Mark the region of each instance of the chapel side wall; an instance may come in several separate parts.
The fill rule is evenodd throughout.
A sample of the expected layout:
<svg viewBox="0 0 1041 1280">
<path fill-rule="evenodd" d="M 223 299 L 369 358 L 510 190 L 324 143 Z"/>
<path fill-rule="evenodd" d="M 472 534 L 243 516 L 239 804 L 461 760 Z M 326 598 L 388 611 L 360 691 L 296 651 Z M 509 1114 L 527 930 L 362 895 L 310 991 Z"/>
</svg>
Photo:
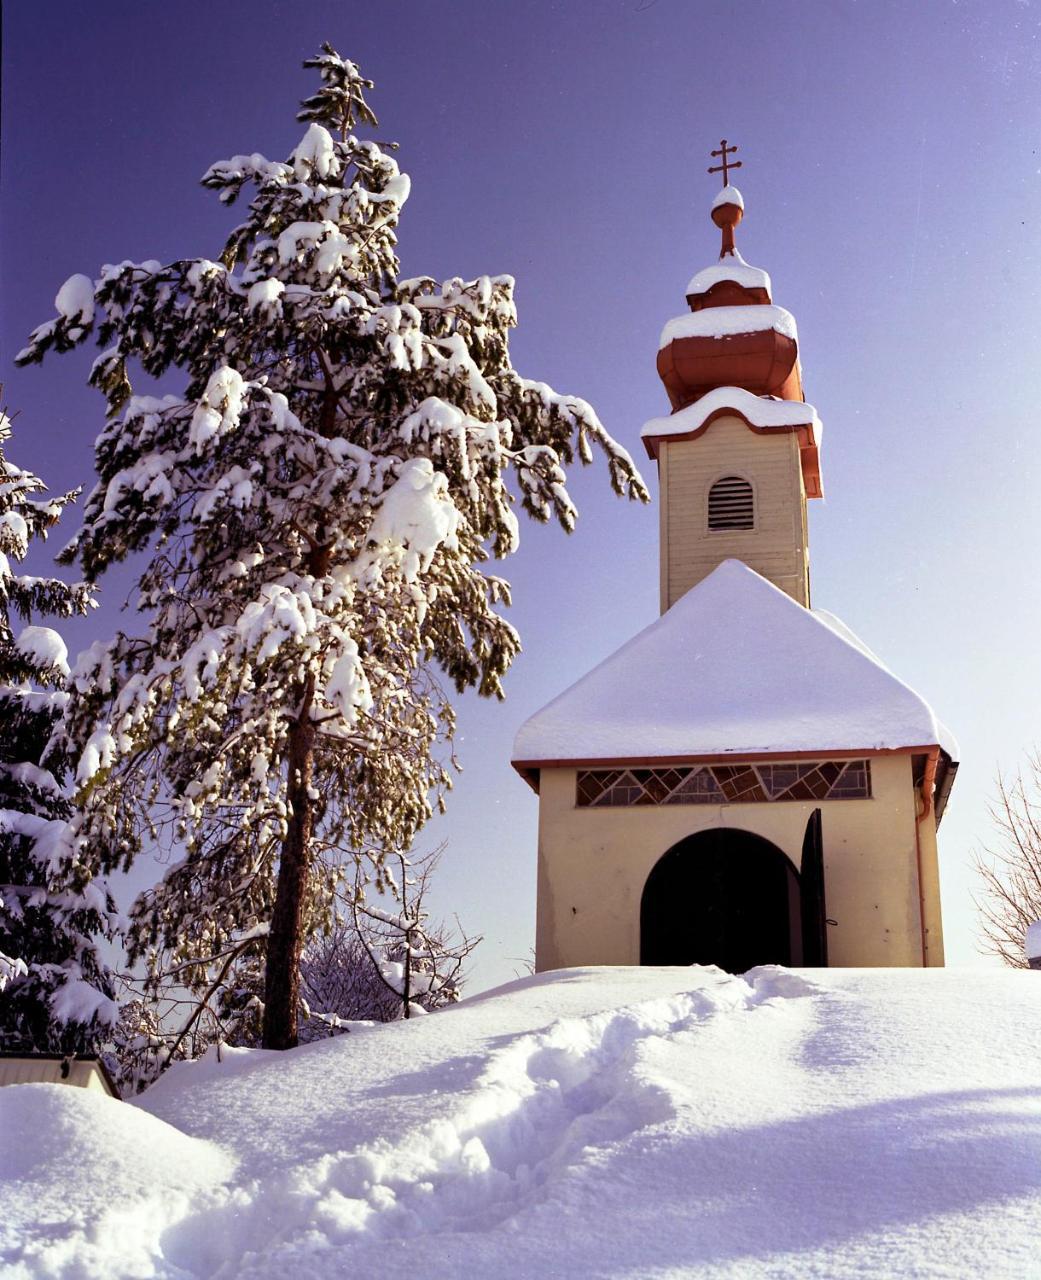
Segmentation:
<svg viewBox="0 0 1041 1280">
<path fill-rule="evenodd" d="M 939 863 L 935 810 L 931 810 L 919 823 L 920 859 L 922 883 L 923 918 L 925 927 L 925 941 L 926 963 L 928 967 L 943 967 L 945 963 L 945 953 L 941 909 Z"/>
<path fill-rule="evenodd" d="M 839 967 L 922 966 L 922 953 L 917 864 L 915 791 L 909 754 L 872 757 L 872 798 L 864 800 L 615 808 L 576 808 L 574 769 L 542 769 L 540 785 L 539 852 L 536 970 L 585 965 L 639 965 L 640 902 L 646 878 L 657 861 L 673 844 L 698 831 L 722 827 L 751 831 L 777 844 L 798 868 L 806 822 L 815 807 L 823 810 L 827 913 L 838 925 L 828 928 L 829 964 Z"/>
<path fill-rule="evenodd" d="M 62 1074 L 63 1059 L 59 1057 L 37 1057 L 27 1056 L 0 1059 L 0 1086 L 23 1083 L 49 1083 L 67 1085 L 99 1091 L 111 1097 L 111 1092 L 97 1063 L 92 1060 L 77 1059 L 73 1056 L 66 1060 L 68 1068 L 66 1075 Z"/>
<path fill-rule="evenodd" d="M 693 440 L 662 440 L 659 449 L 659 466 L 663 612 L 727 558 L 741 560 L 802 604 L 808 605 L 808 559 L 805 513 L 806 499 L 796 432 L 757 433 L 736 416 L 723 416 L 710 424 L 703 435 Z M 707 492 L 714 481 L 728 474 L 742 475 L 752 483 L 755 492 L 756 528 L 745 531 L 707 531 Z"/>
</svg>

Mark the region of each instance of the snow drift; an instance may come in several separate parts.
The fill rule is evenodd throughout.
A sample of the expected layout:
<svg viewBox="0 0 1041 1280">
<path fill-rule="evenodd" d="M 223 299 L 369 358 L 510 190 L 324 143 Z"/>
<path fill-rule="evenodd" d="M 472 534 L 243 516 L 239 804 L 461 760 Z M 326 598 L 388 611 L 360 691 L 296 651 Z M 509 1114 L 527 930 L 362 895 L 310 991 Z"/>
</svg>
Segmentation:
<svg viewBox="0 0 1041 1280">
<path fill-rule="evenodd" d="M 755 970 L 738 978 L 714 969 L 578 969 L 527 979 L 416 1022 L 376 1026 L 283 1054 L 241 1051 L 173 1069 L 134 1106 L 47 1084 L 11 1087 L 0 1092 L 0 1270 L 6 1276 L 274 1277 L 288 1274 L 457 1277 L 652 1276 L 1025 1276 L 1036 1273 L 1041 1241 L 1041 982 L 1032 972 Z"/>
</svg>

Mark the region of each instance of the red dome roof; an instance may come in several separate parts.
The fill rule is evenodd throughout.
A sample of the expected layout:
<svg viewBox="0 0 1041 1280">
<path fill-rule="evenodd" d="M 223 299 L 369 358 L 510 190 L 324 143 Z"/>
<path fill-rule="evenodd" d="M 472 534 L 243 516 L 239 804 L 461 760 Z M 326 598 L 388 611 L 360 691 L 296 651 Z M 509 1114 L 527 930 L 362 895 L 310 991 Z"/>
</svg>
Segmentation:
<svg viewBox="0 0 1041 1280">
<path fill-rule="evenodd" d="M 728 309 L 727 323 L 714 332 L 712 324 L 701 326 L 706 332 L 684 332 L 680 321 L 672 322 L 680 331 L 659 349 L 656 365 L 674 411 L 685 408 L 713 389 L 723 386 L 736 386 L 757 395 L 768 395 L 801 402 L 803 397 L 794 322 L 789 331 L 770 322 L 760 308 L 767 307 L 773 312 L 769 290 L 762 280 L 736 254 L 732 232 L 743 215 L 744 201 L 737 189 L 726 185 L 713 202 L 712 219 L 724 231 L 720 267 L 698 275 L 712 278 L 709 287 L 686 295 L 692 313 L 724 307 Z M 740 325 L 740 312 L 748 308 L 747 330 Z M 735 259 L 732 277 L 725 269 L 729 257 Z"/>
</svg>

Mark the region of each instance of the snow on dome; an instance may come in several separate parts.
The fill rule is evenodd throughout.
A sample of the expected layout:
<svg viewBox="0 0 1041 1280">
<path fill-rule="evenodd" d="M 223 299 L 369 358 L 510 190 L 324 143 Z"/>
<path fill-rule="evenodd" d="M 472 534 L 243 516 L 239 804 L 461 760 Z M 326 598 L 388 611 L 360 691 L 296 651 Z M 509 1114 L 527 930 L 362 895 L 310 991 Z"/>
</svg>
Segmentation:
<svg viewBox="0 0 1041 1280">
<path fill-rule="evenodd" d="M 55 299 L 55 307 L 59 314 L 68 321 L 89 324 L 94 318 L 94 284 L 88 277 L 82 274 L 74 274 L 67 279 L 60 289 Z"/>
<path fill-rule="evenodd" d="M 735 205 L 743 210 L 745 206 L 742 194 L 735 186 L 728 184 L 719 191 L 712 202 L 711 209 L 714 210 L 725 205 Z"/>
<path fill-rule="evenodd" d="M 663 328 L 658 349 L 663 349 L 676 339 L 692 337 L 706 337 L 717 338 L 747 334 L 771 329 L 797 343 L 797 327 L 794 317 L 785 309 L 772 305 L 750 305 L 705 308 L 696 312 L 687 313 L 669 320 Z"/>
<path fill-rule="evenodd" d="M 26 657 L 38 668 L 58 670 L 62 675 L 68 676 L 69 672 L 67 647 L 59 634 L 51 628 L 43 626 L 26 626 L 20 633 L 16 642 L 17 650 Z"/>
<path fill-rule="evenodd" d="M 654 418 L 646 422 L 641 431 L 641 438 L 646 439 L 674 435 L 685 435 L 698 430 L 708 419 L 721 410 L 730 409 L 741 415 L 755 428 L 775 428 L 811 425 L 815 444 L 820 444 L 823 427 L 814 407 L 801 401 L 792 401 L 766 396 L 757 396 L 743 388 L 726 386 L 713 389 L 689 406 L 668 416 Z"/>
<path fill-rule="evenodd" d="M 747 264 L 736 250 L 733 254 L 729 254 L 722 260 L 697 272 L 690 281 L 686 290 L 686 295 L 694 295 L 704 293 L 720 282 L 733 282 L 747 289 L 763 289 L 771 297 L 771 278 L 765 270 Z"/>
<path fill-rule="evenodd" d="M 726 560 L 658 619 L 531 718 L 519 729 L 513 749 L 514 764 L 532 766 L 544 761 L 690 758 L 726 754 L 749 756 L 786 753 L 901 749 L 939 745 L 953 756 L 958 749 L 924 700 L 850 639 L 851 633 L 812 614 L 739 560 Z"/>
</svg>

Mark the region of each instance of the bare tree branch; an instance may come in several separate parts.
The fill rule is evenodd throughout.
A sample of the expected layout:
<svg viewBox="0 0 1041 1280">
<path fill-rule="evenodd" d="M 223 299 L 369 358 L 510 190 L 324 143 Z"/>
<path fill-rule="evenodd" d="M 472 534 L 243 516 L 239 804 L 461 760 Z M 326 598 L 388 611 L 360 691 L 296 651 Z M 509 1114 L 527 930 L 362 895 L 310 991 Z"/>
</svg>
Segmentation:
<svg viewBox="0 0 1041 1280">
<path fill-rule="evenodd" d="M 974 863 L 983 885 L 981 896 L 973 898 L 980 913 L 984 952 L 996 955 L 1011 967 L 1026 968 L 1025 936 L 1028 926 L 1041 918 L 1041 751 L 1035 750 L 1012 779 L 997 777 L 997 797 L 989 808 L 996 832 L 993 841 L 976 853 Z"/>
</svg>

